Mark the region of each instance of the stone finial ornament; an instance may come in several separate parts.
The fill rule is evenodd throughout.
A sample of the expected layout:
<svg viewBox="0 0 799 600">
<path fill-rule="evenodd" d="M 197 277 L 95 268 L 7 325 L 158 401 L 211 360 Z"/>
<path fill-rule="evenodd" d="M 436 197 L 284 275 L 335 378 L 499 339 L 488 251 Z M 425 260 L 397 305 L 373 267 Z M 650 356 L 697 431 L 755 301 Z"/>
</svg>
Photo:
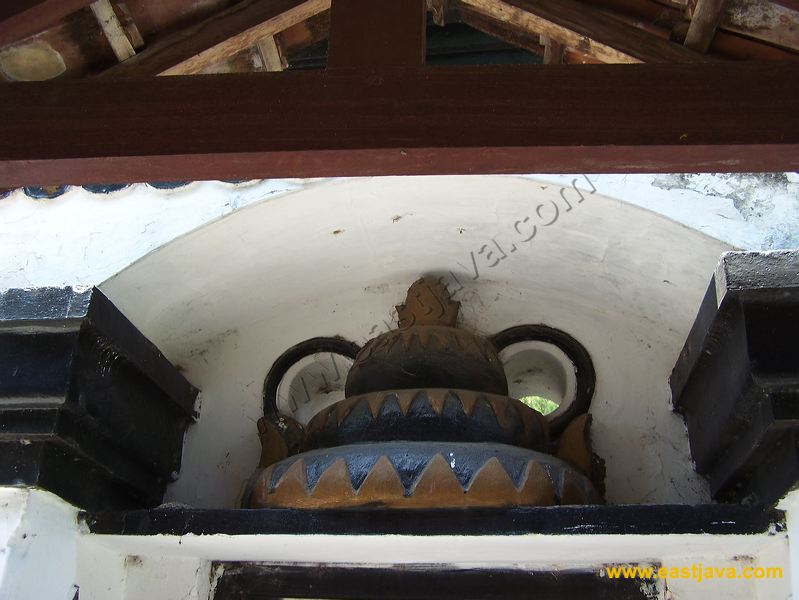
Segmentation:
<svg viewBox="0 0 799 600">
<path fill-rule="evenodd" d="M 440 280 L 432 277 L 424 277 L 414 282 L 408 290 L 405 302 L 396 306 L 398 317 L 398 329 L 407 329 L 414 326 L 433 326 L 456 327 L 460 307 L 460 303 L 452 300 L 447 289 Z"/>
<path fill-rule="evenodd" d="M 317 412 L 304 431 L 300 452 L 286 455 L 288 445 L 276 444 L 265 437 L 261 468 L 251 481 L 242 504 L 250 508 L 283 507 L 314 509 L 353 507 L 431 508 L 522 505 L 593 504 L 602 500 L 582 470 L 586 468 L 585 453 L 591 450 L 577 442 L 560 444 L 561 455 L 571 463 L 551 454 L 548 421 L 541 414 L 508 395 L 507 379 L 495 347 L 488 339 L 456 327 L 460 304 L 451 299 L 445 287 L 436 279 L 422 278 L 410 286 L 405 303 L 398 306 L 398 329 L 381 334 L 363 346 L 349 372 L 345 386 L 346 398 Z M 569 438 L 581 442 L 588 437 L 577 435 L 588 430 L 584 419 L 571 430 Z M 278 459 L 273 465 L 264 460 L 267 454 Z"/>
<path fill-rule="evenodd" d="M 345 391 L 348 397 L 379 391 L 399 389 L 437 388 L 462 389 L 504 395 L 508 393 L 507 379 L 496 349 L 490 340 L 456 326 L 460 303 L 452 300 L 446 288 L 438 279 L 428 277 L 417 280 L 408 290 L 405 303 L 398 305 L 398 328 L 381 334 L 366 343 L 358 354 L 348 374 Z"/>
</svg>

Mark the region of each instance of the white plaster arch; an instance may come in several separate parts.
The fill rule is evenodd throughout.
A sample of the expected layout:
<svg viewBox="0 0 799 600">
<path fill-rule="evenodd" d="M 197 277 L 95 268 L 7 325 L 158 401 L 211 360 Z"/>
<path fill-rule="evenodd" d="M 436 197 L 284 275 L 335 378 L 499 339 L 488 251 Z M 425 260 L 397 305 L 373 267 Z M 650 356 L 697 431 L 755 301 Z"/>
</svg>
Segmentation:
<svg viewBox="0 0 799 600">
<path fill-rule="evenodd" d="M 587 347 L 597 370 L 597 391 L 592 406 L 595 449 L 607 462 L 608 501 L 620 503 L 696 503 L 708 500 L 705 482 L 693 472 L 682 419 L 671 412 L 667 381 L 720 254 L 730 246 L 653 212 L 586 190 L 582 203 L 571 187 L 511 176 L 365 178 L 322 182 L 248 206 L 163 245 L 100 286 L 119 307 L 202 391 L 199 421 L 188 430 L 181 477 L 168 489 L 167 500 L 205 507 L 234 507 L 243 483 L 255 467 L 259 452 L 255 421 L 261 414 L 262 381 L 273 360 L 288 347 L 312 336 L 339 334 L 360 343 L 384 328 L 392 306 L 402 300 L 406 287 L 423 273 L 442 274 L 461 302 L 464 326 L 489 334 L 519 323 L 542 323 L 565 330 Z M 520 241 L 536 222 L 536 236 L 528 242 Z"/>
</svg>

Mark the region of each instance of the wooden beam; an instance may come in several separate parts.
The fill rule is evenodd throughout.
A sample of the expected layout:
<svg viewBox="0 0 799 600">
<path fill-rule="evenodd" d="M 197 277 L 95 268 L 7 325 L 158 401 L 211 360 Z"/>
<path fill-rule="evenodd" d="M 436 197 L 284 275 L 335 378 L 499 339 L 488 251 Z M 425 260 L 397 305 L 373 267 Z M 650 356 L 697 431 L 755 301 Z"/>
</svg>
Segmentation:
<svg viewBox="0 0 799 600">
<path fill-rule="evenodd" d="M 565 46 L 573 47 L 608 63 L 665 62 L 696 62 L 708 59 L 704 56 L 633 26 L 628 25 L 609 16 L 601 10 L 574 0 L 460 0 L 461 4 L 497 20 L 506 22 L 518 29 L 546 36 Z"/>
<path fill-rule="evenodd" d="M 421 66 L 425 61 L 425 32 L 426 4 L 424 0 L 333 0 L 331 10 L 331 23 L 328 68 L 355 68 Z"/>
<path fill-rule="evenodd" d="M 503 21 L 496 20 L 466 6 L 459 5 L 454 13 L 458 21 L 509 44 L 541 56 L 543 61 L 545 46 L 541 44 L 541 36 L 537 34 L 516 28 Z M 595 64 L 603 62 L 587 54 L 572 48 L 564 48 L 563 53 L 564 64 Z"/>
<path fill-rule="evenodd" d="M 739 60 L 756 61 L 797 61 L 799 57 L 797 53 L 785 49 L 762 43 L 756 40 L 724 31 L 718 30 L 712 41 L 710 52 L 719 53 Z"/>
<path fill-rule="evenodd" d="M 137 25 L 132 16 L 126 3 L 118 0 L 114 0 L 113 5 L 115 11 L 125 32 L 133 47 L 137 51 L 142 48 L 145 44 Z"/>
<path fill-rule="evenodd" d="M 131 59 L 104 72 L 101 76 L 116 77 L 140 77 L 164 75 L 195 74 L 243 50 L 254 46 L 265 37 L 273 35 L 330 8 L 330 0 L 246 0 L 198 24 L 188 27 L 169 36 L 160 42 L 144 50 Z"/>
<path fill-rule="evenodd" d="M 799 11 L 787 8 L 766 0 L 751 0 L 747 3 L 735 2 L 727 2 L 723 11 L 717 36 L 725 30 L 795 51 L 799 50 Z"/>
<path fill-rule="evenodd" d="M 128 38 L 119 21 L 109 0 L 95 0 L 90 7 L 113 51 L 119 62 L 123 62 L 136 54 L 132 44 Z"/>
<path fill-rule="evenodd" d="M 799 169 L 799 66 L 795 63 L 724 63 L 697 64 L 508 66 L 369 70 L 286 71 L 281 73 L 155 78 L 134 81 L 97 79 L 22 83 L 0 86 L 4 117 L 0 122 L 0 187 L 139 181 L 410 174 L 586 172 L 590 173 L 795 171 Z"/>
<path fill-rule="evenodd" d="M 695 10 L 694 10 L 684 44 L 687 47 L 698 52 L 706 53 L 710 47 L 717 28 L 722 17 L 726 0 L 698 0 Z"/>
<path fill-rule="evenodd" d="M 799 50 L 799 0 L 794 0 L 794 11 L 767 0 L 747 0 L 743 2 L 729 3 L 713 41 L 710 51 L 725 54 L 737 59 L 762 60 L 782 60 L 791 59 L 791 55 L 772 46 L 773 45 Z M 685 30 L 678 41 L 684 41 L 689 23 L 684 21 L 684 13 L 676 4 L 668 5 L 651 0 L 581 0 L 603 10 L 609 15 L 640 28 L 646 28 L 667 38 L 670 31 L 677 31 L 685 25 Z M 790 4 L 789 0 L 785 0 L 784 4 Z M 757 41 L 768 42 L 763 45 Z"/>
<path fill-rule="evenodd" d="M 41 32 L 59 23 L 62 19 L 76 11 L 89 6 L 93 0 L 5 0 L 0 3 L 0 48 Z"/>
<path fill-rule="evenodd" d="M 282 71 L 286 69 L 288 65 L 277 43 L 275 36 L 268 36 L 257 42 L 257 49 L 265 71 L 272 72 Z"/>
<path fill-rule="evenodd" d="M 505 21 L 496 19 L 470 7 L 459 4 L 455 10 L 459 21 L 479 31 L 512 45 L 543 57 L 545 48 L 541 43 L 541 35 L 512 25 Z"/>
</svg>

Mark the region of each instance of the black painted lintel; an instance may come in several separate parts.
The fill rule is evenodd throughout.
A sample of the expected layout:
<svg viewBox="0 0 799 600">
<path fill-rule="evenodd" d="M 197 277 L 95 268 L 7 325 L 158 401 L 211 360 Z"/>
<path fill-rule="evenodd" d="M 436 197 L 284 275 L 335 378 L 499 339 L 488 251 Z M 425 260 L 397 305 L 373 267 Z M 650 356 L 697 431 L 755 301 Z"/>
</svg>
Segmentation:
<svg viewBox="0 0 799 600">
<path fill-rule="evenodd" d="M 421 565 L 399 566 L 384 568 L 267 565 L 254 563 L 215 563 L 215 571 L 221 567 L 221 574 L 216 581 L 215 600 L 231 600 L 283 598 L 334 598 L 343 600 L 369 598 L 385 600 L 415 600 L 421 598 L 435 598 L 439 600 L 525 600 L 532 598 L 539 600 L 570 600 L 576 598 L 591 598 L 595 600 L 653 600 L 658 597 L 656 581 L 651 580 L 610 578 L 595 570 L 584 569 L 552 570 L 494 569 L 480 568 L 458 569 Z"/>
<path fill-rule="evenodd" d="M 775 510 L 764 511 L 755 507 L 727 504 L 701 505 L 640 505 L 531 507 L 469 509 L 422 509 L 418 510 L 378 509 L 307 510 L 291 509 L 188 509 L 182 508 L 84 513 L 82 517 L 92 532 L 99 534 L 144 536 L 157 535 L 267 535 L 272 534 L 391 535 L 469 535 L 473 536 L 542 534 L 549 535 L 624 535 L 705 534 L 720 535 L 772 533 L 784 530 L 784 514 Z"/>
</svg>

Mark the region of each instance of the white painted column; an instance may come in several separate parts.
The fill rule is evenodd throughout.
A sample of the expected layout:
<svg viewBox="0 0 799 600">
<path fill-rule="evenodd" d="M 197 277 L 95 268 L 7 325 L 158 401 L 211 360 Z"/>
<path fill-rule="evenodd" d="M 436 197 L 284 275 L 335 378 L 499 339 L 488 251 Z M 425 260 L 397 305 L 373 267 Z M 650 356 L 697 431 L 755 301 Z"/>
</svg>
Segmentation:
<svg viewBox="0 0 799 600">
<path fill-rule="evenodd" d="M 77 509 L 49 492 L 35 489 L 2 487 L 0 491 L 0 600 L 73 600 L 76 590 L 77 543 L 80 532 L 77 517 Z"/>
</svg>

